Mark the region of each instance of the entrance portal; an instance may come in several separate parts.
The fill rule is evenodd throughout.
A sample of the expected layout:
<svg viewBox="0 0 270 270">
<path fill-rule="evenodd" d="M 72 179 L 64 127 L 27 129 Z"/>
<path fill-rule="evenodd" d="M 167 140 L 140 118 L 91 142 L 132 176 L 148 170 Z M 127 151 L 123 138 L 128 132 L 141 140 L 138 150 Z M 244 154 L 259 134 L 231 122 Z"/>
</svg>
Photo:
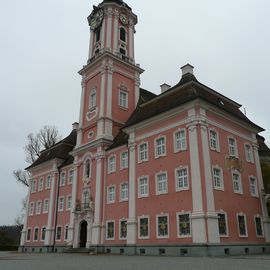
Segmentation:
<svg viewBox="0 0 270 270">
<path fill-rule="evenodd" d="M 82 221 L 80 225 L 80 248 L 84 248 L 86 247 L 87 237 L 87 223 L 86 221 Z"/>
</svg>

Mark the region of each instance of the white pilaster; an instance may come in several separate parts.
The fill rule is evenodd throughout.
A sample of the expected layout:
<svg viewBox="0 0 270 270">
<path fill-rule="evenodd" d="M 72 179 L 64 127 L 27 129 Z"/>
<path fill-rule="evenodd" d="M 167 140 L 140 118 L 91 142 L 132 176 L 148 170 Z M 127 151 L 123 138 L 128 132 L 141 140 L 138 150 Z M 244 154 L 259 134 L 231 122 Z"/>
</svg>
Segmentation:
<svg viewBox="0 0 270 270">
<path fill-rule="evenodd" d="M 201 123 L 201 136 L 202 144 L 203 160 L 204 164 L 205 180 L 206 197 L 207 207 L 206 220 L 207 224 L 208 236 L 208 243 L 220 243 L 219 231 L 218 226 L 218 217 L 216 212 L 215 211 L 214 195 L 213 190 L 212 172 L 211 165 L 209 147 L 208 136 L 207 127 L 205 124 Z"/>
<path fill-rule="evenodd" d="M 119 18 L 118 12 L 115 11 L 114 14 L 114 23 L 113 38 L 113 51 L 116 52 L 118 51 L 118 38 L 119 32 L 118 34 L 119 20 L 118 22 Z"/>
<path fill-rule="evenodd" d="M 134 99 L 135 103 L 134 105 L 135 107 L 136 108 L 139 98 L 140 92 L 140 75 L 137 71 L 135 74 L 135 101 Z"/>
<path fill-rule="evenodd" d="M 89 46 L 89 50 L 88 59 L 91 59 L 93 54 L 93 47 L 94 35 L 93 31 L 90 30 L 90 37 Z"/>
<path fill-rule="evenodd" d="M 106 48 L 110 48 L 112 47 L 111 43 L 112 37 L 112 9 L 110 8 L 108 9 L 107 24 L 107 29 L 106 33 L 107 31 L 106 40 Z"/>
<path fill-rule="evenodd" d="M 135 187 L 136 189 L 136 169 L 135 171 L 136 165 L 136 157 L 135 148 L 136 150 L 135 141 L 135 134 L 133 131 L 129 136 L 129 218 L 127 222 L 127 244 L 132 245 L 136 244 L 137 236 L 137 231 L 136 210 L 136 198 L 135 196 L 136 192 Z"/>
<path fill-rule="evenodd" d="M 82 88 L 81 94 L 80 111 L 79 124 L 79 128 L 77 132 L 77 140 L 76 147 L 80 146 L 82 142 L 82 132 L 83 120 L 84 108 L 85 92 L 86 84 L 85 79 L 83 76 L 81 84 Z"/>
<path fill-rule="evenodd" d="M 105 23 L 102 24 L 101 33 L 101 48 L 104 48 L 105 46 Z"/>
<path fill-rule="evenodd" d="M 264 233 L 266 242 L 270 242 L 270 220 L 268 216 L 268 214 L 265 197 L 263 195 L 262 191 L 264 190 L 264 186 L 263 181 L 261 169 L 259 156 L 258 151 L 258 147 L 257 145 L 253 145 L 254 155 L 255 159 L 255 163 L 256 167 L 258 184 L 259 189 L 259 193 L 262 211 L 263 224 L 264 228 Z"/>
<path fill-rule="evenodd" d="M 113 117 L 112 116 L 112 91 L 113 73 L 113 63 L 111 60 L 108 64 L 107 83 L 107 109 L 106 116 L 109 118 Z"/>
<path fill-rule="evenodd" d="M 95 200 L 94 221 L 93 225 L 92 226 L 92 244 L 95 245 L 99 245 L 101 240 L 101 206 L 102 202 L 101 198 L 102 178 L 102 163 L 104 159 L 105 155 L 101 147 L 98 147 L 96 159 L 96 181 Z"/>
<path fill-rule="evenodd" d="M 130 21 L 129 30 L 129 56 L 130 58 L 134 59 L 134 27 L 133 22 Z"/>
<path fill-rule="evenodd" d="M 68 236 L 67 245 L 69 246 L 73 246 L 74 237 L 74 233 L 75 219 L 74 210 L 76 205 L 76 201 L 77 185 L 78 172 L 77 165 L 74 169 L 74 176 L 72 186 L 72 197 L 70 215 L 70 221 L 68 231 Z M 75 160 L 77 159 L 76 157 Z"/>
<path fill-rule="evenodd" d="M 92 223 L 91 221 L 87 221 L 87 237 L 86 248 L 89 248 L 92 242 Z"/>
<path fill-rule="evenodd" d="M 45 246 L 49 246 L 52 245 L 52 235 L 54 231 L 54 228 L 52 223 L 53 221 L 54 211 L 57 211 L 57 209 L 55 209 L 56 203 L 55 205 L 54 196 L 55 192 L 56 184 L 57 179 L 56 178 L 55 173 L 53 173 L 52 177 L 50 193 L 49 204 L 49 209 L 47 223 L 45 235 L 45 243 L 44 241 Z"/>
</svg>

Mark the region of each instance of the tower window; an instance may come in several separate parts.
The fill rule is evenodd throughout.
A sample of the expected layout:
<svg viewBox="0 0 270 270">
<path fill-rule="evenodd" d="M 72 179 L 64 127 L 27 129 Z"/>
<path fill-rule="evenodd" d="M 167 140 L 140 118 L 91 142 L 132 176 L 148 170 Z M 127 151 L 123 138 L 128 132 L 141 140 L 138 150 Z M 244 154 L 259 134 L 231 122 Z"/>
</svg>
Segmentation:
<svg viewBox="0 0 270 270">
<path fill-rule="evenodd" d="M 126 55 L 126 50 L 122 48 L 119 49 L 120 54 L 125 55 Z"/>
<path fill-rule="evenodd" d="M 126 42 L 126 30 L 125 29 L 121 27 L 120 30 L 120 40 L 124 42 Z"/>
<path fill-rule="evenodd" d="M 100 29 L 98 29 L 95 34 L 96 38 L 96 42 L 100 41 Z"/>
</svg>

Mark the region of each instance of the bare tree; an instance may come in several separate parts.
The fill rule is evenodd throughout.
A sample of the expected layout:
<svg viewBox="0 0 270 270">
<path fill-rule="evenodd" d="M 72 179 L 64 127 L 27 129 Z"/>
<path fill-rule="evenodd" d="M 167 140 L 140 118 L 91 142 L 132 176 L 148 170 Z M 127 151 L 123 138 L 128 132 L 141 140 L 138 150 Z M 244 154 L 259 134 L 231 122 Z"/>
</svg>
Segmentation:
<svg viewBox="0 0 270 270">
<path fill-rule="evenodd" d="M 58 131 L 55 126 L 44 126 L 39 132 L 35 134 L 31 133 L 27 136 L 27 143 L 24 149 L 26 155 L 25 159 L 27 163 L 31 164 L 35 162 L 40 155 L 41 151 L 47 149 L 48 149 L 57 143 L 61 138 Z M 18 169 L 12 172 L 17 181 L 22 184 L 28 187 L 29 185 L 29 174 L 26 170 Z"/>
</svg>

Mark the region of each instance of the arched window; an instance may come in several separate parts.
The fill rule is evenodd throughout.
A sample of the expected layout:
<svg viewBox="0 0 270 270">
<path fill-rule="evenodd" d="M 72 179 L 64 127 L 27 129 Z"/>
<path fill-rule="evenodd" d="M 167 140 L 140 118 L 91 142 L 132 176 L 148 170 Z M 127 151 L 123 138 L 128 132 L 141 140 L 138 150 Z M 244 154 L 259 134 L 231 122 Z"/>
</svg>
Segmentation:
<svg viewBox="0 0 270 270">
<path fill-rule="evenodd" d="M 85 161 L 84 176 L 87 178 L 89 178 L 91 173 L 91 168 L 90 159 L 88 159 Z"/>
<path fill-rule="evenodd" d="M 124 42 L 126 42 L 126 31 L 122 26 L 120 29 L 120 40 Z"/>
</svg>

